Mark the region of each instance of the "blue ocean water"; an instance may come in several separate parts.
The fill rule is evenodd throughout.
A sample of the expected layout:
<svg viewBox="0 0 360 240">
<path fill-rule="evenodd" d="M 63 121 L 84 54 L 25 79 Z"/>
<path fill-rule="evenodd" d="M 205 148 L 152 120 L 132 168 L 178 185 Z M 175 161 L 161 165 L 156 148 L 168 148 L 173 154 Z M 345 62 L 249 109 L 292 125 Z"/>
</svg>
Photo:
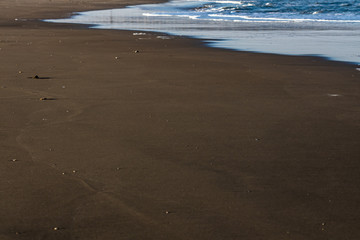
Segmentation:
<svg viewBox="0 0 360 240">
<path fill-rule="evenodd" d="M 360 23 L 360 1 L 352 0 L 316 0 L 318 1 L 310 0 L 247 0 L 222 0 L 210 1 L 200 0 L 196 1 L 183 0 L 181 1 L 173 1 L 168 10 L 162 9 L 157 13 L 149 13 L 149 15 L 162 16 L 167 16 L 188 17 L 194 19 L 220 20 L 227 21 L 265 22 L 278 21 L 285 22 L 296 21 L 300 22 L 316 21 Z"/>
<path fill-rule="evenodd" d="M 162 4 L 152 4 L 133 6 L 121 9 L 115 9 L 77 13 L 71 19 L 59 19 L 45 20 L 52 22 L 90 24 L 95 28 L 161 32 L 173 35 L 188 36 L 203 39 L 211 46 L 237 50 L 294 55 L 314 55 L 336 60 L 360 64 L 360 0 L 253 0 L 175 0 Z"/>
</svg>

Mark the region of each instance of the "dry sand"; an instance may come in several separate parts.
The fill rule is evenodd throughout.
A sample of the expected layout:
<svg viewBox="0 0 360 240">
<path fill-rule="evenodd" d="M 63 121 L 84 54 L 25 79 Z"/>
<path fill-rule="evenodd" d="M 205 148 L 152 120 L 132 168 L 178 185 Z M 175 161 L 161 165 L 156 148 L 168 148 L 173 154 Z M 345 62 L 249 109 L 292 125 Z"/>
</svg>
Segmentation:
<svg viewBox="0 0 360 240">
<path fill-rule="evenodd" d="M 15 239 L 166 239 L 223 240 L 232 239 L 351 240 L 360 239 L 360 176 L 360 112 L 360 72 L 354 66 L 307 57 L 295 57 L 237 52 L 206 48 L 199 41 L 180 38 L 165 40 L 157 38 L 157 34 L 139 37 L 123 31 L 89 30 L 79 26 L 38 23 L 37 18 L 65 16 L 74 11 L 120 6 L 141 1 L 84 1 L 1 0 L 0 8 L 0 240 Z"/>
</svg>

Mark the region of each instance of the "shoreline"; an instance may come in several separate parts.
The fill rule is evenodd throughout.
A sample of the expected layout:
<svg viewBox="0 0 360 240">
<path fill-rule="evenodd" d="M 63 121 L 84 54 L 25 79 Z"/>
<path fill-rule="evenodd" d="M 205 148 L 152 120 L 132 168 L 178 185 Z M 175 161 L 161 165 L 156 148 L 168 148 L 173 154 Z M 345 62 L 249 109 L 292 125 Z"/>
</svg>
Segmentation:
<svg viewBox="0 0 360 240">
<path fill-rule="evenodd" d="M 120 8 L 115 8 L 106 10 L 90 11 L 83 12 L 83 14 L 64 19 L 46 19 L 45 21 L 57 23 L 69 23 L 82 24 L 87 23 L 86 25 L 96 29 L 113 30 L 124 30 L 163 33 L 168 35 L 185 37 L 202 40 L 207 47 L 215 47 L 235 51 L 242 51 L 256 53 L 278 54 L 288 56 L 301 56 L 320 57 L 330 61 L 340 61 L 355 65 L 360 65 L 360 60 L 354 53 L 357 41 L 353 31 L 358 32 L 355 27 L 351 32 L 328 26 L 326 32 L 322 33 L 325 28 L 317 24 L 308 29 L 307 35 L 302 33 L 305 31 L 292 31 L 300 26 L 285 27 L 282 25 L 277 25 L 271 26 L 271 31 L 268 30 L 269 26 L 262 25 L 263 31 L 251 31 L 248 29 L 256 29 L 260 26 L 250 23 L 244 23 L 241 25 L 224 25 L 221 32 L 210 27 L 207 31 L 206 22 L 200 21 L 194 22 L 184 19 L 173 22 L 175 18 L 150 18 L 142 17 L 142 15 L 157 11 L 166 11 L 166 3 L 152 6 L 148 5 L 138 5 L 128 9 Z M 238 37 L 232 37 L 234 29 L 242 34 Z M 191 29 L 196 28 L 202 29 L 201 34 Z M 250 39 L 253 38 L 254 44 L 243 39 Z M 290 41 L 293 48 L 286 47 Z M 298 44 L 302 50 L 295 50 Z M 113 20 L 109 24 L 110 16 Z M 277 28 L 282 29 L 282 31 L 276 31 Z M 307 29 L 303 24 L 301 28 Z M 287 37 L 288 33 L 293 36 Z M 328 41 L 329 35 L 332 40 Z M 349 26 L 342 26 L 347 29 Z M 332 29 L 331 34 L 327 33 Z M 288 29 L 285 33 L 283 29 Z M 343 51 L 338 51 L 339 47 Z M 181 26 L 180 30 L 176 29 Z M 258 37 L 263 34 L 262 38 Z M 333 49 L 332 51 L 325 49 Z M 148 10 L 141 10 L 144 8 Z M 260 40 L 263 38 L 267 40 Z"/>
<path fill-rule="evenodd" d="M 78 25 L 62 25 L 30 21 L 22 22 L 13 20 L 53 14 L 54 6 L 46 0 L 35 1 L 32 7 L 26 0 L 14 2 L 8 0 L 1 2 L 0 9 L 0 54 L 2 74 L 0 78 L 0 178 L 0 238 L 5 239 L 207 239 L 343 239 L 359 239 L 360 235 L 358 228 L 360 209 L 359 151 L 360 133 L 359 123 L 360 73 L 352 65 L 310 57 L 298 57 L 233 51 L 206 47 L 200 40 L 177 37 L 167 40 L 157 38 L 158 34 L 150 33 L 144 40 L 128 31 L 113 31 L 88 29 Z M 64 0 L 56 2 L 59 17 L 70 9 L 91 9 L 102 5 L 91 0 L 70 3 Z M 125 1 L 113 1 L 105 6 L 114 3 L 129 4 Z"/>
<path fill-rule="evenodd" d="M 91 27 L 96 25 L 87 24 L 65 23 L 58 23 L 44 22 L 44 20 L 50 19 L 54 18 L 55 19 L 70 18 L 80 12 L 104 10 L 116 9 L 125 8 L 128 6 L 133 6 L 147 4 L 155 4 L 168 2 L 168 0 L 140 0 L 129 2 L 122 0 L 120 4 L 117 0 L 112 0 L 116 3 L 99 4 L 99 6 L 95 5 L 86 5 L 86 4 L 78 9 L 69 11 L 70 10 L 64 10 L 53 12 L 45 12 L 43 16 L 35 18 L 33 17 L 29 19 L 36 25 L 40 23 L 43 24 L 54 24 L 53 27 L 61 27 L 69 25 L 70 28 L 87 29 L 97 30 Z M 331 59 L 331 57 L 321 56 L 309 54 L 303 55 L 299 55 L 276 53 L 271 53 L 258 51 L 244 50 L 239 50 L 220 46 L 216 46 L 216 42 L 211 43 L 206 41 L 214 39 L 202 39 L 197 37 L 191 36 L 183 36 L 160 31 L 153 31 L 149 30 L 145 31 L 141 30 L 113 29 L 100 29 L 98 30 L 118 31 L 130 32 L 131 33 L 142 31 L 152 34 L 160 34 L 180 38 L 185 38 L 194 40 L 199 42 L 206 47 L 212 48 L 216 48 L 225 51 L 231 51 L 248 53 L 253 54 L 268 54 L 277 56 L 314 58 L 320 60 L 329 61 L 341 64 L 353 65 L 355 68 L 360 66 L 358 62 L 344 61 L 335 59 Z M 29 21 L 26 17 L 15 17 L 16 22 L 20 23 Z M 56 14 L 55 17 L 51 14 Z M 1 17 L 0 22 L 1 24 Z"/>
</svg>

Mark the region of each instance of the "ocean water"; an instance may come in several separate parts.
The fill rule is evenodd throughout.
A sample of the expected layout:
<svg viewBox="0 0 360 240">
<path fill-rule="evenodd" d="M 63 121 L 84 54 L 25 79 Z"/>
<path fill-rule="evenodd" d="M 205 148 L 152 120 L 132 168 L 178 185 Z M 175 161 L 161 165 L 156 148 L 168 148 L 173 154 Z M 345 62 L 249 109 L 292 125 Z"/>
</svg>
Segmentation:
<svg viewBox="0 0 360 240">
<path fill-rule="evenodd" d="M 291 55 L 305 55 L 318 56 L 334 60 L 360 64 L 360 0 L 228 0 L 175 0 L 162 4 L 151 4 L 132 6 L 126 8 L 84 12 L 77 13 L 70 19 L 54 19 L 44 20 L 51 22 L 89 24 L 94 28 L 127 30 L 160 32 L 172 35 L 187 36 L 202 39 L 211 47 L 219 47 L 242 51 L 260 52 Z"/>
</svg>

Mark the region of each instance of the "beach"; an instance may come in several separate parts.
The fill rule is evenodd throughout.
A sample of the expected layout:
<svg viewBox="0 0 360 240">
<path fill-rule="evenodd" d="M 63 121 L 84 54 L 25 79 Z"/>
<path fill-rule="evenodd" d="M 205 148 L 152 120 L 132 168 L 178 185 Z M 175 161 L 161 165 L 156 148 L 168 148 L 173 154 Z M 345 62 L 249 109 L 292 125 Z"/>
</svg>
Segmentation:
<svg viewBox="0 0 360 240">
<path fill-rule="evenodd" d="M 136 34 L 130 31 L 88 29 L 82 25 L 43 23 L 39 19 L 67 17 L 73 12 L 125 6 L 129 4 L 151 3 L 156 1 L 109 1 L 105 4 L 94 0 L 70 1 L 47 1 L 5 0 L 0 3 L 0 153 L 0 239 L 195 239 L 293 240 L 314 239 L 360 239 L 359 221 L 360 209 L 360 147 L 360 71 L 356 70 L 357 66 L 313 57 L 286 56 L 233 51 L 206 47 L 198 40 L 172 36 L 168 38 L 159 33 Z"/>
</svg>

